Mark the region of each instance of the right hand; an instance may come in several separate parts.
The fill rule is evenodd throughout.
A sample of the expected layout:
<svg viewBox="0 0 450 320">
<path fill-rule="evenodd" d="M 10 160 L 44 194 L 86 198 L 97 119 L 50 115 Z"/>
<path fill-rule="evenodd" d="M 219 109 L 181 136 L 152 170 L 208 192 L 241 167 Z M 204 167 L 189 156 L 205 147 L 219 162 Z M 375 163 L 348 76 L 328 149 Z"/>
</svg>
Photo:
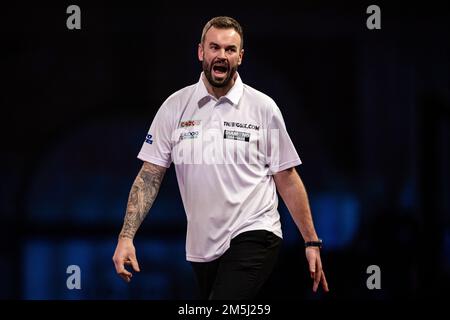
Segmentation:
<svg viewBox="0 0 450 320">
<path fill-rule="evenodd" d="M 131 265 L 133 270 L 137 272 L 141 272 L 137 260 L 135 250 L 132 239 L 126 238 L 119 238 L 117 246 L 113 258 L 112 258 L 114 263 L 117 274 L 123 278 L 126 282 L 130 282 L 132 277 L 132 273 L 125 269 L 125 265 Z"/>
</svg>

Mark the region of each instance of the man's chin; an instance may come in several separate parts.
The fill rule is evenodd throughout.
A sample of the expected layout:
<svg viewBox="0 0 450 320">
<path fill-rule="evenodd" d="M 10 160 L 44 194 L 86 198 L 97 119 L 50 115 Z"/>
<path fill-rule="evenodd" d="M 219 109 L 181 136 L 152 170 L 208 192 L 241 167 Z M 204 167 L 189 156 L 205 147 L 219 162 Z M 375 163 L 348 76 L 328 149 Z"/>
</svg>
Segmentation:
<svg viewBox="0 0 450 320">
<path fill-rule="evenodd" d="M 228 83 L 228 81 L 225 81 L 225 80 L 221 82 L 213 81 L 215 82 L 211 83 L 212 86 L 217 88 L 221 88 L 225 87 Z"/>
<path fill-rule="evenodd" d="M 217 77 L 211 72 L 209 72 L 209 74 L 207 77 L 211 86 L 218 88 L 222 88 L 228 85 L 231 79 L 231 78 L 228 71 L 223 77 Z"/>
<path fill-rule="evenodd" d="M 213 80 L 211 84 L 213 86 L 219 88 L 226 86 L 226 85 L 228 82 L 226 77 L 224 78 L 218 79 L 214 77 L 212 77 L 212 81 Z"/>
</svg>

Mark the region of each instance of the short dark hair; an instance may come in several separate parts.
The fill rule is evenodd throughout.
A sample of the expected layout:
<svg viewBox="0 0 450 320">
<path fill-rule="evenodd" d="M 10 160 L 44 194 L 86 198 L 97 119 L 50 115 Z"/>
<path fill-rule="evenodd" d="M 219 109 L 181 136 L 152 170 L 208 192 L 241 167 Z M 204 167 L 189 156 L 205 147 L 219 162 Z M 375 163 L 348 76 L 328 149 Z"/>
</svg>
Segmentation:
<svg viewBox="0 0 450 320">
<path fill-rule="evenodd" d="M 243 30 L 240 24 L 234 19 L 230 17 L 224 16 L 219 16 L 213 18 L 207 22 L 203 29 L 201 39 L 201 44 L 203 44 L 205 39 L 205 35 L 210 28 L 214 27 L 218 29 L 233 29 L 240 35 L 241 41 L 241 50 L 243 47 Z"/>
</svg>

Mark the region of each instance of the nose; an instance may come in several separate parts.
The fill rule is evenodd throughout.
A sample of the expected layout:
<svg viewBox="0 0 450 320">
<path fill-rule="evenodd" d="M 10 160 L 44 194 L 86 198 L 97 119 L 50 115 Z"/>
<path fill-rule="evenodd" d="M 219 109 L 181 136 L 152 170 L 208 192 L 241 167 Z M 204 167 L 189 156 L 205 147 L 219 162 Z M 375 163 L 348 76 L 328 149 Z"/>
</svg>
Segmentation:
<svg viewBox="0 0 450 320">
<path fill-rule="evenodd" d="M 225 51 L 226 50 L 222 48 L 222 50 L 221 48 L 218 52 L 218 56 L 217 57 L 221 59 L 226 59 Z"/>
</svg>

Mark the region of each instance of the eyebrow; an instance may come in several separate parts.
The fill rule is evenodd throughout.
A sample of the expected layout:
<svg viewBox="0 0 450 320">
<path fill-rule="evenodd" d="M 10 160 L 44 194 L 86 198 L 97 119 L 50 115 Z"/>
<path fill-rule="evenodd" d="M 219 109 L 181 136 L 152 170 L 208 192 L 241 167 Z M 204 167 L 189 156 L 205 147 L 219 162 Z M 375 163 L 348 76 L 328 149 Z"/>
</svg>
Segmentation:
<svg viewBox="0 0 450 320">
<path fill-rule="evenodd" d="M 227 49 L 237 49 L 237 46 L 235 45 L 230 45 L 225 48 Z M 214 42 L 210 42 L 209 44 L 210 46 L 212 45 L 216 46 L 221 47 L 220 45 Z"/>
</svg>

